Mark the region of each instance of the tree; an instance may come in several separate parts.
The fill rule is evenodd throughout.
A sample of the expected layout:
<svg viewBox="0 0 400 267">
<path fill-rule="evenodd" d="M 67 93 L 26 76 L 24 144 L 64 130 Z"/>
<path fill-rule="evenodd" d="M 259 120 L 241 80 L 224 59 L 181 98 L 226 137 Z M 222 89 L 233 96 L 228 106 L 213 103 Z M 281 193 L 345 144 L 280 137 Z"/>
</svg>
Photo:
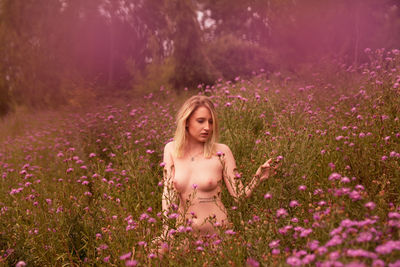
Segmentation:
<svg viewBox="0 0 400 267">
<path fill-rule="evenodd" d="M 208 58 L 204 51 L 203 39 L 195 11 L 195 7 L 190 1 L 182 0 L 169 0 L 167 10 L 169 26 L 171 31 L 171 35 L 173 43 L 175 66 L 175 75 L 172 79 L 172 83 L 175 88 L 179 89 L 186 86 L 191 87 L 196 87 L 198 84 L 203 83 L 212 84 L 218 76 L 218 72 Z"/>
</svg>

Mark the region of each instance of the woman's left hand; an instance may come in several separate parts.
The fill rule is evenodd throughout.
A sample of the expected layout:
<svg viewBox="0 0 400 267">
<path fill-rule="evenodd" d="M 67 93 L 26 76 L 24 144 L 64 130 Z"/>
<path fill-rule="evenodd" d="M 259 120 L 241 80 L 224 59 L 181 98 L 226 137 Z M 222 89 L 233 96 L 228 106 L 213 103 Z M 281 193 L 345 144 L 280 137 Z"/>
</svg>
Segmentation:
<svg viewBox="0 0 400 267">
<path fill-rule="evenodd" d="M 267 180 L 270 176 L 276 174 L 276 169 L 281 165 L 279 164 L 278 164 L 274 166 L 272 165 L 272 161 L 273 159 L 269 158 L 264 164 L 259 167 L 256 173 L 256 176 L 258 176 L 261 182 L 262 181 Z"/>
</svg>

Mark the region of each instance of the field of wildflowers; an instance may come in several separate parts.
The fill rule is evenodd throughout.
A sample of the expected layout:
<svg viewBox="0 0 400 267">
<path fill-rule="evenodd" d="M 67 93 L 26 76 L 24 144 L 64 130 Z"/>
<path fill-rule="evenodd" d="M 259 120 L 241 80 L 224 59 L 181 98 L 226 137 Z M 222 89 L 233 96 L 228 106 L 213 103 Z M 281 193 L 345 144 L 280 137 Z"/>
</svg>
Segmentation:
<svg viewBox="0 0 400 267">
<path fill-rule="evenodd" d="M 173 240 L 163 243 L 170 251 L 161 258 L 157 257 L 152 240 L 162 233 L 161 197 L 162 189 L 162 149 L 173 135 L 175 112 L 189 92 L 178 94 L 163 88 L 138 100 L 116 102 L 112 104 L 86 107 L 85 111 L 62 111 L 24 121 L 24 131 L 2 137 L 0 151 L 0 264 L 12 266 L 140 266 L 144 265 L 209 266 L 400 266 L 400 50 L 365 50 L 371 61 L 356 68 L 336 61 L 326 70 L 315 70 L 307 75 L 290 77 L 282 73 L 266 74 L 261 70 L 250 80 L 219 81 L 213 86 L 199 86 L 200 93 L 211 96 L 216 104 L 220 120 L 221 142 L 229 145 L 235 156 L 242 180 L 246 183 L 266 157 L 279 157 L 283 163 L 277 175 L 260 185 L 251 198 L 235 203 L 224 188 L 223 197 L 233 229 L 220 229 L 219 234 L 200 238 L 191 235 L 191 227 L 180 227 L 170 230 Z M 173 226 L 177 216 L 169 216 L 168 223 Z"/>
</svg>

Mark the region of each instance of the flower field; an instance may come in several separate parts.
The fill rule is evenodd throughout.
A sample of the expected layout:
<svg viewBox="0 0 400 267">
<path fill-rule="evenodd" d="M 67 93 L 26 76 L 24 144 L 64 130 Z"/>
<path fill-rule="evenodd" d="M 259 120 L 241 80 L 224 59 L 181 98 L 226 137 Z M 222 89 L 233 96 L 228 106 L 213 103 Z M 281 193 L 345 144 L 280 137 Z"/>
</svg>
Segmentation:
<svg viewBox="0 0 400 267">
<path fill-rule="evenodd" d="M 114 101 L 108 104 L 87 107 L 83 110 L 55 112 L 4 121 L 0 127 L 3 132 L 0 147 L 0 265 L 17 266 L 249 266 L 400 266 L 400 50 L 365 50 L 371 61 L 356 68 L 336 61 L 324 69 L 316 69 L 300 75 L 278 73 L 266 74 L 262 69 L 250 79 L 220 80 L 213 86 L 198 85 L 199 92 L 211 97 L 216 105 L 220 121 L 221 143 L 227 144 L 234 154 L 242 180 L 246 184 L 266 158 L 279 157 L 282 163 L 277 175 L 260 185 L 251 198 L 235 203 L 224 187 L 223 198 L 233 229 L 224 229 L 215 224 L 219 234 L 199 238 L 193 235 L 190 225 L 173 228 L 177 216 L 161 217 L 162 173 L 162 155 L 164 145 L 171 140 L 175 126 L 174 116 L 181 103 L 193 93 L 186 91 L 179 94 L 164 88 L 138 99 Z M 162 220 L 167 220 L 172 238 L 161 244 L 170 250 L 161 258 L 157 257 L 153 240 L 162 233 Z M 11 132 L 11 125 L 24 130 Z"/>
</svg>

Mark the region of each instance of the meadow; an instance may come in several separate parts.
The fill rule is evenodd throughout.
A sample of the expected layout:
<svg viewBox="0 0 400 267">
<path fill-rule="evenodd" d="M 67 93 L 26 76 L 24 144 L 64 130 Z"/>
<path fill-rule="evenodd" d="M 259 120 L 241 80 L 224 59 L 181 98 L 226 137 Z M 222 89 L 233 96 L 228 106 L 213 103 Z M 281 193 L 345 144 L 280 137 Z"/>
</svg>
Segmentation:
<svg viewBox="0 0 400 267">
<path fill-rule="evenodd" d="M 259 186 L 251 198 L 235 203 L 224 186 L 223 197 L 233 229 L 216 228 L 219 234 L 200 238 L 192 235 L 190 226 L 174 228 L 175 215 L 164 218 L 161 212 L 162 177 L 163 173 L 162 155 L 164 145 L 171 140 L 175 126 L 174 116 L 181 103 L 195 91 L 190 90 L 179 93 L 163 87 L 138 99 L 124 99 L 102 104 L 93 104 L 80 109 L 70 109 L 34 114 L 19 113 L 4 119 L 0 127 L 0 264 L 7 266 L 280 266 L 400 266 L 400 50 L 375 50 L 365 49 L 370 61 L 359 66 L 346 65 L 339 60 L 295 74 L 256 72 L 251 79 L 236 78 L 232 81 L 218 80 L 214 86 L 198 85 L 198 93 L 210 96 L 217 106 L 221 133 L 220 142 L 228 145 L 234 154 L 243 183 L 247 183 L 266 158 L 280 158 L 282 163 L 277 174 Z M 171 226 L 174 239 L 162 244 L 170 250 L 162 259 L 156 256 L 152 240 L 161 234 L 163 219 Z"/>
</svg>

